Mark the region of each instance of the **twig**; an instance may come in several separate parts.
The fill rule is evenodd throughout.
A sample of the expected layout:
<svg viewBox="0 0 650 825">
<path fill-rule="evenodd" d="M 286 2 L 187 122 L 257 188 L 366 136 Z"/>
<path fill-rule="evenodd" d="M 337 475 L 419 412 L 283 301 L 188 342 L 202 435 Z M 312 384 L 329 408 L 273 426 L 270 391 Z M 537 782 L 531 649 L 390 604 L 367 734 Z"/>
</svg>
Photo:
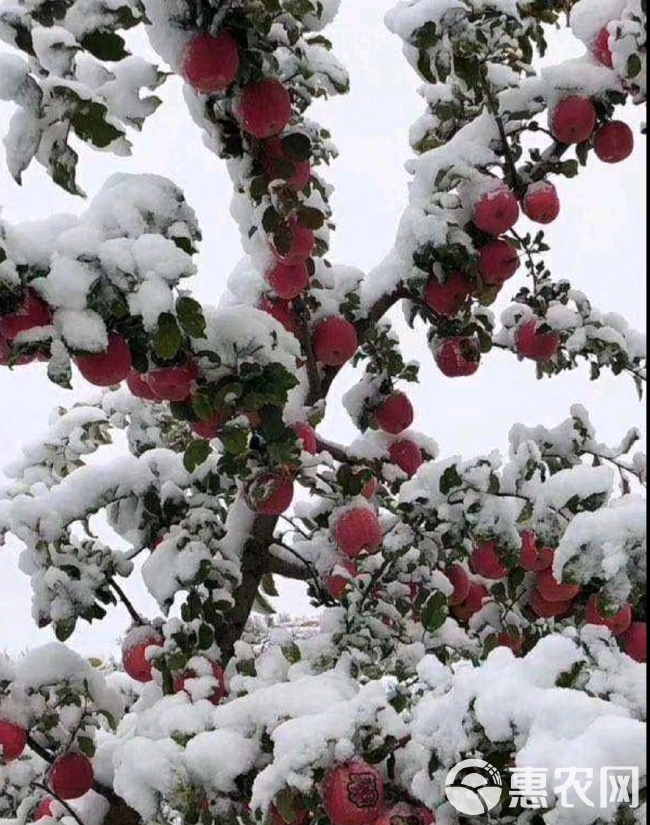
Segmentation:
<svg viewBox="0 0 650 825">
<path fill-rule="evenodd" d="M 62 805 L 70 816 L 80 825 L 85 825 L 78 815 L 65 800 L 64 800 L 51 789 L 43 784 L 34 781 L 31 785 L 44 791 L 61 805 Z"/>
<path fill-rule="evenodd" d="M 322 452 L 328 452 L 334 459 L 340 463 L 345 464 L 351 463 L 352 459 L 347 453 L 343 446 L 333 443 L 319 437 L 317 441 L 318 450 Z"/>
<path fill-rule="evenodd" d="M 119 586 L 112 577 L 109 581 L 109 584 L 114 590 L 117 595 L 126 608 L 135 623 L 140 625 L 143 623 L 141 615 L 138 612 L 134 607 L 120 586 Z"/>
</svg>

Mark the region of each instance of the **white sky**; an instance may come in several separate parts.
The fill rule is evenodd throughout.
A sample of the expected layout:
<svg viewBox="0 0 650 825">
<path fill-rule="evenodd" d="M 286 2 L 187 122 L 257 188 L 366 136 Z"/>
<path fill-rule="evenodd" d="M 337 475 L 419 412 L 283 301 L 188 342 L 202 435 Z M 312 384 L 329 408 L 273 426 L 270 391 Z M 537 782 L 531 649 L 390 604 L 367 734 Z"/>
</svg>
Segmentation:
<svg viewBox="0 0 650 825">
<path fill-rule="evenodd" d="M 310 116 L 330 127 L 342 154 L 327 175 L 336 188 L 333 205 L 337 226 L 332 245 L 331 260 L 369 270 L 389 251 L 406 200 L 407 177 L 402 167 L 410 154 L 407 129 L 423 110 L 416 77 L 401 55 L 400 42 L 383 27 L 382 18 L 394 0 L 346 0 L 336 23 L 327 32 L 352 77 L 351 95 L 312 108 Z M 453 381 L 443 379 L 431 359 L 422 327 L 414 332 L 404 328 L 403 343 L 405 356 L 422 360 L 421 385 L 407 389 L 418 412 L 414 426 L 436 438 L 444 454 L 471 455 L 507 447 L 507 432 L 513 423 L 554 425 L 567 416 L 571 403 L 581 402 L 590 410 L 601 439 L 616 443 L 629 426 L 641 426 L 645 417 L 631 380 L 606 375 L 595 384 L 589 381 L 587 368 L 543 382 L 535 381 L 534 367 L 499 351 L 489 354 L 475 377 Z M 646 139 L 637 135 L 637 149 L 625 163 L 609 166 L 596 161 L 577 179 L 556 181 L 563 213 L 547 232 L 553 249 L 548 259 L 555 277 L 566 278 L 588 294 L 595 306 L 624 315 L 637 329 L 645 328 Z M 241 255 L 238 233 L 229 215 L 230 183 L 222 163 L 202 147 L 201 135 L 186 112 L 177 79 L 163 87 L 164 104 L 139 135 L 133 135 L 133 158 L 123 159 L 83 150 L 78 180 L 91 198 L 112 172 L 151 172 L 168 176 L 183 189 L 198 214 L 204 236 L 199 275 L 193 284 L 198 298 L 216 304 L 228 277 Z M 42 363 L 0 374 L 0 468 L 15 458 L 22 444 L 34 440 L 45 429 L 50 409 L 88 396 L 88 386 L 77 376 L 72 394 L 49 383 Z M 0 649 L 15 651 L 51 640 L 50 631 L 38 631 L 30 618 L 30 582 L 17 568 L 19 547 L 12 540 L 0 552 Z M 34 165 L 25 175 L 22 189 L 13 184 L 0 157 L 0 205 L 4 219 L 14 222 L 45 217 L 54 212 L 80 212 L 87 204 L 60 191 Z M 71 641 L 81 652 L 100 654 L 110 649 L 126 628 L 128 617 L 119 607 L 104 622 L 89 627 L 82 622 Z M 336 401 L 350 385 L 351 373 L 346 370 L 334 389 L 324 434 L 341 442 L 352 440 L 356 431 Z M 305 614 L 309 607 L 300 585 L 284 586 L 279 607 L 297 614 Z M 568 34 L 554 39 L 550 61 L 555 62 L 581 52 L 583 47 Z M 123 586 L 152 617 L 155 613 L 140 582 L 134 577 Z M 0 133 L 4 133 L 12 108 L 0 103 Z M 624 116 L 638 125 L 644 113 L 629 106 Z M 522 281 L 519 274 L 516 287 L 504 290 L 509 297 Z"/>
</svg>

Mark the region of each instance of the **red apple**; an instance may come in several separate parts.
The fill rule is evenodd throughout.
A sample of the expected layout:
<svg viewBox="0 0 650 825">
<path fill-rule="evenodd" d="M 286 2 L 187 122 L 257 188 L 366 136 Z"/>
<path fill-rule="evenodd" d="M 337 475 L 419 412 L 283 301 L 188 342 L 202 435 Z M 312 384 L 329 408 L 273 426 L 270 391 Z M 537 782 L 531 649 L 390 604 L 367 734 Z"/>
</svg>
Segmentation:
<svg viewBox="0 0 650 825">
<path fill-rule="evenodd" d="M 493 540 L 477 545 L 474 549 L 470 558 L 470 565 L 474 573 L 488 579 L 502 579 L 508 575 L 508 570 L 503 564 L 499 556 L 497 543 Z"/>
<path fill-rule="evenodd" d="M 32 290 L 28 288 L 22 306 L 14 312 L 6 315 L 0 315 L 0 336 L 11 342 L 21 333 L 40 327 L 47 326 L 51 323 L 51 313 L 47 304 Z"/>
<path fill-rule="evenodd" d="M 528 604 L 532 611 L 540 618 L 560 618 L 570 613 L 573 607 L 573 600 L 557 601 L 550 601 L 544 598 L 536 588 L 528 593 Z"/>
<path fill-rule="evenodd" d="M 217 683 L 213 691 L 207 699 L 214 705 L 218 705 L 228 692 L 223 668 L 216 662 L 212 664 L 212 674 Z M 196 672 L 192 670 L 188 670 L 176 677 L 173 684 L 174 692 L 177 693 L 183 691 L 191 695 L 190 691 L 186 689 L 186 683 L 188 680 L 198 678 Z"/>
<path fill-rule="evenodd" d="M 479 249 L 479 270 L 484 283 L 491 286 L 500 286 L 514 275 L 520 265 L 518 253 L 510 243 L 503 239 L 498 239 L 488 243 Z"/>
<path fill-rule="evenodd" d="M 424 458 L 421 449 L 413 442 L 405 439 L 397 441 L 390 445 L 388 452 L 391 463 L 399 467 L 407 476 L 412 477 L 424 462 Z"/>
<path fill-rule="evenodd" d="M 384 785 L 382 777 L 378 770 L 359 758 L 332 768 L 326 775 L 322 783 L 321 794 L 324 808 L 332 825 L 368 825 L 376 820 L 380 813 L 384 796 Z"/>
<path fill-rule="evenodd" d="M 445 570 L 445 574 L 454 588 L 453 592 L 448 599 L 450 606 L 455 606 L 459 605 L 465 601 L 469 595 L 472 583 L 468 573 L 462 565 L 458 563 L 454 563 Z"/>
<path fill-rule="evenodd" d="M 595 132 L 594 139 L 594 149 L 598 158 L 605 163 L 617 163 L 630 156 L 634 147 L 634 134 L 628 125 L 621 121 L 610 121 Z"/>
<path fill-rule="evenodd" d="M 535 584 L 536 588 L 541 596 L 547 601 L 552 602 L 556 602 L 571 601 L 579 594 L 581 589 L 579 585 L 569 584 L 564 584 L 557 581 L 551 568 L 538 572 Z"/>
<path fill-rule="evenodd" d="M 219 436 L 222 431 L 224 426 L 232 417 L 232 411 L 225 408 L 221 410 L 217 410 L 208 420 L 200 420 L 190 423 L 190 428 L 194 434 L 203 439 L 210 440 Z"/>
<path fill-rule="evenodd" d="M 539 181 L 528 186 L 522 201 L 522 207 L 525 214 L 530 220 L 542 224 L 548 224 L 556 219 L 560 211 L 560 203 L 555 186 L 549 182 L 545 181 Z"/>
<path fill-rule="evenodd" d="M 52 800 L 47 798 L 41 801 L 35 811 L 34 815 L 34 819 L 37 821 L 41 819 L 49 817 L 53 817 L 52 806 Z"/>
<path fill-rule="evenodd" d="M 425 289 L 424 298 L 425 303 L 431 310 L 444 317 L 451 317 L 457 314 L 468 302 L 472 289 L 472 284 L 467 275 L 461 272 L 452 272 L 443 285 L 435 275 L 430 279 Z"/>
<path fill-rule="evenodd" d="M 302 447 L 304 451 L 314 456 L 318 451 L 318 447 L 316 433 L 313 427 L 304 422 L 298 422 L 293 424 L 293 428 L 298 438 L 302 443 Z"/>
<path fill-rule="evenodd" d="M 315 244 L 315 238 L 312 230 L 301 225 L 294 216 L 287 221 L 289 246 L 288 249 L 279 250 L 273 240 L 271 240 L 272 249 L 277 261 L 283 264 L 292 266 L 299 264 L 303 264 L 311 257 Z"/>
<path fill-rule="evenodd" d="M 557 353 L 561 344 L 561 338 L 559 333 L 554 331 L 546 332 L 539 332 L 540 327 L 546 322 L 540 319 L 531 319 L 518 326 L 515 332 L 515 349 L 519 356 L 541 362 L 550 361 Z"/>
<path fill-rule="evenodd" d="M 184 364 L 176 366 L 154 368 L 147 375 L 147 381 L 157 400 L 164 401 L 183 402 L 188 400 L 194 389 L 194 383 L 198 377 L 198 369 L 195 363 L 188 359 Z"/>
<path fill-rule="evenodd" d="M 423 807 L 401 802 L 383 810 L 380 815 L 375 821 L 374 825 L 431 825 L 435 822 L 435 818 L 432 812 Z"/>
<path fill-rule="evenodd" d="M 497 639 L 497 646 L 508 647 L 517 658 L 523 655 L 523 641 L 522 637 L 510 631 L 499 633 Z"/>
<path fill-rule="evenodd" d="M 440 339 L 436 344 L 434 354 L 435 361 L 442 373 L 447 377 L 465 377 L 473 375 L 478 369 L 480 362 L 481 355 L 478 340 L 472 337 L 462 336 L 455 336 L 450 338 Z"/>
<path fill-rule="evenodd" d="M 278 516 L 284 513 L 290 506 L 293 500 L 294 490 L 293 480 L 287 475 L 269 472 L 263 472 L 253 479 L 247 486 L 245 495 L 247 503 L 251 510 L 265 516 Z"/>
<path fill-rule="evenodd" d="M 483 585 L 472 582 L 466 599 L 460 604 L 452 607 L 452 613 L 461 622 L 469 622 L 472 617 L 482 609 L 484 600 L 489 597 L 489 590 Z"/>
<path fill-rule="evenodd" d="M 129 376 L 132 365 L 131 351 L 127 342 L 118 333 L 109 333 L 107 351 L 76 357 L 75 362 L 82 376 L 93 385 L 106 387 L 118 384 Z"/>
<path fill-rule="evenodd" d="M 242 91 L 241 98 L 235 107 L 234 113 L 244 131 L 256 138 L 261 140 L 275 136 L 281 133 L 291 119 L 292 113 L 291 97 L 288 91 L 280 81 L 273 79 L 266 79 L 261 81 L 248 84 Z"/>
<path fill-rule="evenodd" d="M 19 725 L 6 721 L 0 721 L 0 762 L 5 764 L 19 758 L 22 754 L 26 746 L 27 738 L 27 731 Z"/>
<path fill-rule="evenodd" d="M 603 27 L 598 33 L 592 45 L 591 53 L 596 60 L 603 65 L 609 68 L 613 68 L 613 64 L 612 53 L 609 44 L 610 36 L 607 27 Z"/>
<path fill-rule="evenodd" d="M 260 157 L 261 164 L 271 180 L 284 180 L 292 191 L 298 192 L 305 188 L 311 179 L 311 166 L 308 160 L 298 161 L 293 159 L 287 155 L 283 148 L 283 144 L 280 138 L 274 137 L 266 141 Z"/>
<path fill-rule="evenodd" d="M 395 392 L 384 399 L 380 406 L 374 412 L 374 418 L 375 422 L 380 429 L 385 432 L 393 435 L 397 435 L 410 427 L 413 422 L 414 416 L 413 408 L 411 402 L 405 394 L 401 392 Z"/>
<path fill-rule="evenodd" d="M 647 627 L 645 622 L 633 622 L 625 633 L 620 637 L 624 651 L 633 659 L 641 664 L 647 662 Z"/>
<path fill-rule="evenodd" d="M 125 672 L 134 680 L 143 683 L 147 683 L 153 681 L 152 664 L 147 658 L 146 653 L 149 647 L 161 647 L 164 643 L 160 634 L 154 627 L 138 627 L 126 635 L 122 648 L 122 661 Z"/>
<path fill-rule="evenodd" d="M 295 312 L 292 306 L 286 300 L 263 297 L 257 307 L 268 314 L 284 327 L 287 332 L 295 335 L 298 330 L 298 320 Z"/>
<path fill-rule="evenodd" d="M 285 300 L 291 300 L 299 296 L 309 286 L 309 274 L 305 262 L 292 265 L 284 264 L 277 264 L 266 276 L 267 282 L 277 296 Z"/>
<path fill-rule="evenodd" d="M 65 800 L 72 800 L 84 796 L 92 787 L 94 780 L 94 774 L 92 764 L 86 756 L 76 753 L 68 753 L 57 758 L 52 765 L 49 774 L 49 784 L 52 791 L 59 798 Z"/>
<path fill-rule="evenodd" d="M 207 33 L 202 33 L 194 36 L 189 42 L 185 50 L 182 61 L 181 73 L 187 82 L 199 93 L 212 94 L 225 91 L 236 79 L 240 68 L 240 59 L 237 43 L 229 32 L 223 29 L 215 35 Z"/>
<path fill-rule="evenodd" d="M 536 534 L 532 531 L 525 531 L 521 533 L 522 547 L 519 565 L 525 570 L 531 572 L 540 572 L 552 566 L 554 555 L 552 548 L 538 546 L 538 540 Z"/>
<path fill-rule="evenodd" d="M 519 218 L 519 205 L 515 194 L 505 186 L 500 186 L 482 195 L 474 205 L 472 215 L 472 220 L 476 227 L 485 233 L 496 236 L 503 234 L 512 228 Z"/>
<path fill-rule="evenodd" d="M 374 553 L 381 547 L 383 537 L 380 524 L 376 513 L 367 507 L 358 507 L 347 510 L 337 518 L 332 530 L 332 536 L 340 551 L 345 555 L 351 558 L 355 558 L 363 552 Z"/>
<path fill-rule="evenodd" d="M 615 615 L 608 617 L 603 615 L 600 611 L 598 602 L 598 598 L 595 594 L 589 600 L 586 607 L 585 621 L 590 624 L 606 626 L 614 636 L 619 636 L 627 631 L 630 627 L 632 623 L 632 606 L 627 602 Z"/>
<path fill-rule="evenodd" d="M 327 366 L 338 367 L 349 361 L 355 354 L 359 344 L 356 330 L 353 324 L 343 317 L 331 316 L 319 322 L 315 326 L 312 333 L 312 341 L 315 357 L 318 362 Z"/>
<path fill-rule="evenodd" d="M 350 559 L 340 558 L 336 562 L 330 573 L 323 577 L 325 587 L 329 594 L 336 600 L 340 600 L 344 593 L 352 586 L 350 580 L 340 573 L 333 572 L 336 567 L 344 568 L 350 574 L 350 578 L 354 578 L 358 575 L 358 570 L 355 564 Z"/>
<path fill-rule="evenodd" d="M 126 380 L 127 385 L 131 393 L 136 397 L 149 401 L 155 401 L 157 399 L 150 386 L 146 378 L 145 374 L 140 373 L 133 369 L 131 369 Z"/>
<path fill-rule="evenodd" d="M 580 143 L 589 139 L 593 133 L 596 123 L 596 111 L 590 99 L 577 96 L 569 96 L 558 103 L 550 114 L 550 129 L 553 137 L 561 143 L 574 144 Z"/>
</svg>

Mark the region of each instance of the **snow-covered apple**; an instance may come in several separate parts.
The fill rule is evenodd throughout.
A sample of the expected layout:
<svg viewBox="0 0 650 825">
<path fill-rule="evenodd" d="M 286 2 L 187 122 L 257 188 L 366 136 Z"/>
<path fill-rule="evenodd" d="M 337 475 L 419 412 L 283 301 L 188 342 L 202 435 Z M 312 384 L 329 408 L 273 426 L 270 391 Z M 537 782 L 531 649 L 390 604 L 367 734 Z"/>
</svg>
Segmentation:
<svg viewBox="0 0 650 825">
<path fill-rule="evenodd" d="M 23 302 L 16 311 L 6 314 L 0 314 L 0 337 L 10 342 L 22 333 L 41 327 L 50 325 L 52 318 L 50 308 L 33 290 L 27 289 Z"/>
<path fill-rule="evenodd" d="M 261 163 L 266 173 L 271 180 L 283 180 L 293 191 L 298 192 L 304 189 L 311 179 L 311 166 L 309 160 L 296 160 L 288 155 L 285 150 L 281 138 L 275 137 L 265 141 L 260 158 Z"/>
<path fill-rule="evenodd" d="M 63 800 L 73 800 L 84 796 L 92 787 L 94 780 L 94 773 L 92 764 L 88 758 L 82 754 L 70 752 L 57 758 L 51 766 L 49 776 L 49 785 L 53 794 Z"/>
<path fill-rule="evenodd" d="M 603 65 L 609 68 L 613 68 L 613 62 L 612 53 L 609 45 L 610 35 L 607 27 L 603 27 L 599 31 L 592 44 L 591 53 L 596 60 Z"/>
<path fill-rule="evenodd" d="M 596 111 L 590 99 L 573 95 L 563 99 L 553 108 L 550 114 L 550 129 L 556 140 L 566 144 L 575 144 L 584 142 L 590 138 L 596 125 Z"/>
<path fill-rule="evenodd" d="M 519 564 L 525 571 L 532 572 L 539 572 L 548 569 L 553 565 L 554 553 L 552 549 L 547 547 L 540 547 L 537 536 L 532 530 L 528 530 L 521 533 L 522 546 Z"/>
<path fill-rule="evenodd" d="M 607 627 L 614 636 L 619 636 L 627 631 L 631 625 L 633 616 L 632 607 L 629 603 L 625 603 L 614 615 L 608 616 L 602 612 L 598 596 L 594 595 L 589 600 L 586 607 L 585 616 L 585 621 L 589 624 L 602 625 Z"/>
<path fill-rule="evenodd" d="M 321 787 L 321 794 L 323 805 L 332 825 L 368 825 L 376 820 L 380 813 L 384 797 L 384 785 L 383 778 L 378 770 L 361 759 L 357 759 L 335 766 L 326 774 Z"/>
<path fill-rule="evenodd" d="M 294 492 L 294 484 L 292 478 L 286 474 L 275 472 L 262 472 L 246 485 L 246 502 L 253 511 L 265 516 L 279 516 L 288 510 L 293 500 Z"/>
<path fill-rule="evenodd" d="M 152 663 L 147 654 L 149 647 L 159 647 L 163 646 L 163 640 L 158 630 L 153 627 L 145 625 L 134 627 L 125 637 L 122 647 L 122 662 L 125 672 L 134 680 L 143 683 L 147 683 L 153 680 L 153 672 Z"/>
<path fill-rule="evenodd" d="M 191 38 L 185 49 L 182 62 L 181 72 L 186 81 L 198 92 L 208 94 L 213 94 L 225 91 L 236 79 L 240 68 L 240 59 L 238 46 L 232 35 L 226 30 L 222 30 L 215 34 L 205 33 L 197 34 Z"/>
<path fill-rule="evenodd" d="M 541 571 L 537 575 L 535 585 L 539 593 L 546 601 L 553 602 L 572 601 L 580 592 L 580 586 L 576 584 L 566 583 L 560 582 L 556 579 L 551 567 Z"/>
<path fill-rule="evenodd" d="M 454 337 L 440 339 L 435 343 L 434 356 L 437 365 L 445 377 L 467 377 L 476 373 L 479 367 L 481 354 L 478 341 L 475 337 L 461 336 L 452 336 Z"/>
<path fill-rule="evenodd" d="M 4 720 L 0 720 L 0 763 L 8 763 L 20 757 L 25 749 L 27 741 L 27 731 L 20 725 Z"/>
<path fill-rule="evenodd" d="M 390 445 L 388 451 L 390 462 L 398 467 L 409 477 L 413 476 L 424 462 L 424 457 L 422 451 L 419 446 L 412 441 L 407 439 L 400 439 Z"/>
<path fill-rule="evenodd" d="M 240 99 L 235 107 L 234 112 L 243 130 L 253 137 L 261 140 L 275 136 L 281 133 L 288 124 L 292 116 L 292 109 L 291 98 L 288 90 L 280 81 L 273 79 L 266 79 L 248 84 L 242 91 Z"/>
<path fill-rule="evenodd" d="M 156 401 L 157 399 L 147 380 L 146 375 L 135 370 L 131 369 L 126 379 L 127 386 L 132 394 L 136 397 L 149 401 Z"/>
<path fill-rule="evenodd" d="M 502 579 L 508 574 L 508 570 L 502 562 L 497 543 L 494 541 L 487 541 L 479 544 L 475 547 L 470 557 L 470 564 L 474 573 L 488 579 Z"/>
<path fill-rule="evenodd" d="M 479 270 L 484 283 L 491 286 L 499 286 L 512 277 L 520 267 L 520 261 L 517 251 L 509 242 L 503 239 L 497 239 L 486 244 L 479 249 Z"/>
<path fill-rule="evenodd" d="M 339 557 L 328 574 L 323 577 L 324 584 L 327 591 L 334 599 L 340 600 L 346 591 L 352 587 L 350 578 L 354 579 L 358 573 L 357 565 L 349 558 Z M 336 570 L 341 568 L 349 574 L 350 579 Z"/>
<path fill-rule="evenodd" d="M 374 420 L 377 426 L 384 432 L 394 435 L 398 435 L 410 427 L 413 422 L 414 416 L 414 411 L 411 403 L 407 396 L 401 392 L 394 392 L 384 399 L 381 403 L 374 411 Z"/>
<path fill-rule="evenodd" d="M 560 203 L 556 188 L 553 184 L 547 181 L 539 181 L 528 186 L 522 200 L 522 208 L 525 214 L 530 220 L 542 224 L 549 224 L 559 215 L 560 209 Z"/>
<path fill-rule="evenodd" d="M 612 164 L 620 162 L 630 156 L 634 147 L 634 134 L 625 122 L 613 120 L 599 128 L 596 132 L 593 140 L 595 153 L 601 161 Z"/>
<path fill-rule="evenodd" d="M 472 293 L 472 283 L 466 274 L 457 271 L 451 273 L 443 284 L 435 275 L 430 279 L 424 291 L 424 300 L 429 309 L 444 317 L 450 317 L 456 315 L 467 303 Z"/>
<path fill-rule="evenodd" d="M 503 631 L 497 635 L 497 646 L 509 648 L 515 656 L 519 657 L 523 655 L 524 646 L 522 637 L 514 631 Z"/>
<path fill-rule="evenodd" d="M 620 637 L 623 649 L 631 658 L 640 663 L 645 663 L 647 660 L 647 626 L 645 622 L 634 621 L 630 626 Z"/>
<path fill-rule="evenodd" d="M 122 336 L 116 333 L 111 333 L 108 338 L 108 343 L 105 351 L 76 357 L 75 361 L 80 373 L 88 382 L 97 386 L 106 387 L 118 384 L 127 378 L 130 374 L 132 366 L 131 352 L 128 344 Z"/>
<path fill-rule="evenodd" d="M 447 600 L 451 606 L 455 606 L 459 605 L 465 601 L 469 595 L 472 583 L 468 573 L 460 563 L 454 563 L 445 570 L 445 574 L 454 588 L 452 593 Z"/>
<path fill-rule="evenodd" d="M 301 262 L 296 264 L 278 264 L 271 270 L 267 273 L 266 278 L 267 282 L 277 296 L 285 300 L 292 300 L 301 294 L 307 287 L 309 283 L 309 275 L 306 264 Z"/>
<path fill-rule="evenodd" d="M 532 589 L 528 594 L 528 604 L 530 608 L 537 617 L 546 619 L 553 618 L 562 618 L 571 612 L 574 604 L 573 600 L 557 600 L 551 601 L 545 598 L 538 589 Z"/>
<path fill-rule="evenodd" d="M 354 356 L 359 344 L 356 330 L 353 324 L 346 319 L 338 316 L 330 316 L 317 323 L 312 332 L 312 343 L 316 360 L 323 365 L 334 367 L 342 366 Z"/>
<path fill-rule="evenodd" d="M 332 536 L 339 550 L 349 558 L 355 558 L 364 552 L 369 553 L 375 553 L 380 547 L 383 539 L 381 527 L 376 512 L 365 505 L 364 507 L 351 507 L 336 517 L 332 530 Z"/>
<path fill-rule="evenodd" d="M 185 401 L 191 396 L 199 373 L 195 362 L 188 358 L 184 363 L 173 366 L 152 368 L 147 374 L 146 379 L 155 397 L 160 401 L 181 402 Z"/>
<path fill-rule="evenodd" d="M 34 819 L 37 821 L 41 819 L 53 816 L 52 805 L 52 799 L 46 798 L 41 800 L 34 813 Z"/>
<path fill-rule="evenodd" d="M 212 678 L 217 682 L 208 699 L 213 705 L 218 705 L 228 693 L 224 670 L 219 663 L 213 662 L 211 666 L 212 674 Z M 183 672 L 174 679 L 173 686 L 175 694 L 183 691 L 191 696 L 191 686 L 187 683 L 194 679 L 200 678 L 196 671 L 190 669 Z"/>
<path fill-rule="evenodd" d="M 489 596 L 489 590 L 483 585 L 475 582 L 471 582 L 468 593 L 464 601 L 457 605 L 452 606 L 452 613 L 456 619 L 467 624 L 472 617 L 482 609 L 485 601 Z"/>
<path fill-rule="evenodd" d="M 282 299 L 265 296 L 260 301 L 258 308 L 272 317 L 285 328 L 288 333 L 295 334 L 298 332 L 298 318 L 290 302 Z"/>
<path fill-rule="evenodd" d="M 297 422 L 292 425 L 297 437 L 302 443 L 302 449 L 311 455 L 315 455 L 318 451 L 318 445 L 316 433 L 312 426 L 305 422 Z"/>
<path fill-rule="evenodd" d="M 518 201 L 514 193 L 507 186 L 499 186 L 481 195 L 474 205 L 472 213 L 472 220 L 476 227 L 485 233 L 495 236 L 499 236 L 511 229 L 516 224 L 520 213 Z"/>
<path fill-rule="evenodd" d="M 312 230 L 300 224 L 296 217 L 292 217 L 285 223 L 280 235 L 283 241 L 283 245 L 279 245 L 278 238 L 271 239 L 272 250 L 278 262 L 288 266 L 303 264 L 311 257 L 315 244 L 315 236 Z"/>
<path fill-rule="evenodd" d="M 559 333 L 555 331 L 543 331 L 544 321 L 540 319 L 530 319 L 519 325 L 515 331 L 515 348 L 518 355 L 522 357 L 540 362 L 550 361 L 557 353 L 561 344 L 561 338 Z"/>
</svg>

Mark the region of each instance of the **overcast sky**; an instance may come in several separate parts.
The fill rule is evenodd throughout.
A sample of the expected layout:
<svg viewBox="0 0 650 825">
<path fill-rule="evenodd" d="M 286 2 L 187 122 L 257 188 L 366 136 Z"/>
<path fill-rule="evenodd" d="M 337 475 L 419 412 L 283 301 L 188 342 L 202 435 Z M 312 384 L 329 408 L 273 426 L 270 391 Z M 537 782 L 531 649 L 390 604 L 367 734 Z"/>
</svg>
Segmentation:
<svg viewBox="0 0 650 825">
<path fill-rule="evenodd" d="M 409 125 L 424 111 L 416 77 L 401 55 L 401 43 L 383 27 L 383 16 L 394 0 L 347 0 L 329 35 L 352 77 L 351 95 L 312 108 L 310 116 L 330 127 L 342 155 L 327 174 L 337 190 L 332 202 L 338 229 L 333 239 L 331 259 L 369 271 L 389 251 L 406 198 Z M 581 402 L 589 409 L 602 440 L 617 441 L 627 428 L 641 425 L 645 417 L 631 380 L 605 375 L 597 384 L 589 381 L 587 368 L 537 383 L 533 366 L 500 352 L 490 353 L 474 378 L 444 380 L 433 363 L 421 326 L 415 333 L 404 329 L 404 355 L 422 360 L 421 386 L 408 388 L 418 415 L 414 426 L 436 438 L 444 454 L 472 455 L 507 446 L 507 432 L 513 423 L 554 425 L 567 416 L 571 404 Z M 563 214 L 547 231 L 553 250 L 548 259 L 554 274 L 587 293 L 596 307 L 623 314 L 636 328 L 645 329 L 645 246 L 646 162 L 645 139 L 637 134 L 637 149 L 625 163 L 609 166 L 595 161 L 577 180 L 557 180 Z M 241 256 L 238 233 L 229 215 L 230 183 L 222 163 L 202 147 L 201 135 L 188 116 L 180 92 L 176 78 L 163 87 L 165 103 L 147 123 L 142 134 L 133 136 L 134 152 L 129 160 L 83 150 L 78 182 L 91 198 L 114 171 L 162 173 L 181 186 L 198 214 L 204 236 L 195 293 L 204 301 L 216 303 L 228 276 Z M 50 409 L 88 396 L 89 388 L 77 375 L 74 393 L 62 390 L 47 382 L 44 365 L 0 371 L 0 468 L 14 459 L 23 443 L 34 440 L 46 427 Z M 30 584 L 17 567 L 19 546 L 11 541 L 0 552 L 0 649 L 15 651 L 51 640 L 50 631 L 37 631 L 30 617 Z M 0 156 L 0 203 L 4 219 L 13 222 L 41 218 L 56 212 L 81 212 L 87 204 L 62 192 L 34 165 L 25 175 L 22 190 L 13 183 Z M 127 615 L 118 608 L 100 625 L 82 626 L 71 640 L 84 653 L 100 655 L 110 649 L 126 627 Z M 342 442 L 353 439 L 355 431 L 345 413 L 335 408 L 337 397 L 350 386 L 351 373 L 345 370 L 333 392 L 331 412 L 324 426 L 325 434 Z M 309 607 L 299 585 L 284 587 L 280 607 L 299 615 Z M 582 45 L 568 35 L 553 38 L 551 63 L 581 53 Z M 133 578 L 124 587 L 144 609 L 148 602 L 141 584 Z M 4 133 L 12 108 L 0 103 L 0 133 Z M 643 119 L 641 110 L 628 107 L 624 117 L 637 125 Z M 521 274 L 506 295 L 513 295 L 523 279 Z"/>
</svg>

